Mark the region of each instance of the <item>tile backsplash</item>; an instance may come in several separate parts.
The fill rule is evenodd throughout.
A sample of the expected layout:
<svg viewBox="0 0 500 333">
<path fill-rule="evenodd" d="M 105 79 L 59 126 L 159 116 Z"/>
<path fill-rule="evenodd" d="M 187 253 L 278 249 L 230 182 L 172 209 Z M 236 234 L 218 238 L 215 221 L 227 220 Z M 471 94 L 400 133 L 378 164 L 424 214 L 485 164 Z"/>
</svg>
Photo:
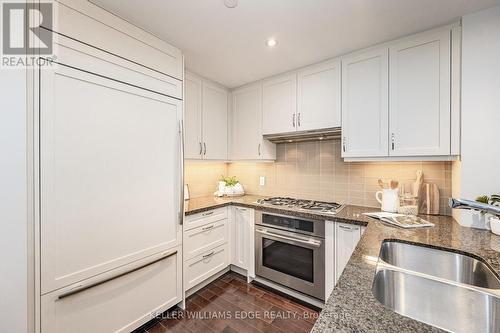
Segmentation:
<svg viewBox="0 0 500 333">
<path fill-rule="evenodd" d="M 185 181 L 189 187 L 190 197 L 193 198 L 213 195 L 217 188 L 218 181 L 222 175 L 227 175 L 227 164 L 223 162 L 193 161 L 188 160 L 185 164 Z"/>
<path fill-rule="evenodd" d="M 336 140 L 298 143 L 285 143 L 277 145 L 277 160 L 273 163 L 245 163 L 241 162 L 224 164 L 220 163 L 209 163 L 189 162 L 186 166 L 186 179 L 190 185 L 191 197 L 210 195 L 215 191 L 217 180 L 223 172 L 230 176 L 236 176 L 245 188 L 246 193 L 268 196 L 285 196 L 377 207 L 381 206 L 375 199 L 375 192 L 379 190 L 377 181 L 380 177 L 387 182 L 392 179 L 397 180 L 402 184 L 415 181 L 416 170 L 423 170 L 425 182 L 438 184 L 441 199 L 440 206 L 440 214 L 451 215 L 451 211 L 448 205 L 448 199 L 451 195 L 451 162 L 344 162 L 340 156 L 340 141 Z M 265 176 L 265 186 L 259 186 L 259 176 Z"/>
</svg>

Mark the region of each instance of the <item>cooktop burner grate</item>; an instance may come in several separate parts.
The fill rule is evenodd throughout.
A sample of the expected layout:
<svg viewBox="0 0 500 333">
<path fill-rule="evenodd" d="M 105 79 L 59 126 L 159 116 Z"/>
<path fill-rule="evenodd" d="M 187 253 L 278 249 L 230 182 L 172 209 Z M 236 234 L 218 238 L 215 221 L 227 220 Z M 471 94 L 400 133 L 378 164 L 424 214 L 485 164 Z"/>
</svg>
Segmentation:
<svg viewBox="0 0 500 333">
<path fill-rule="evenodd" d="M 342 207 L 342 205 L 337 203 L 318 201 L 299 199 L 292 198 L 286 197 L 271 197 L 273 198 L 260 199 L 256 202 L 263 205 L 278 206 L 290 208 L 294 208 L 302 210 L 306 210 L 318 212 L 329 213 L 337 213 Z"/>
</svg>

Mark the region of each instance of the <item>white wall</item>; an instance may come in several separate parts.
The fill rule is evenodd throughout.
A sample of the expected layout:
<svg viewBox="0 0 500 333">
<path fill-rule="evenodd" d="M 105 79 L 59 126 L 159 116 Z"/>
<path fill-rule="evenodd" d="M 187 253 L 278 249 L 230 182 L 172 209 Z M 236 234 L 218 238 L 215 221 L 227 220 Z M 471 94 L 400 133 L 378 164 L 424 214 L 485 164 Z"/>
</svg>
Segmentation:
<svg viewBox="0 0 500 333">
<path fill-rule="evenodd" d="M 478 195 L 485 194 L 500 193 L 500 50 L 500 6 L 468 15 L 463 17 L 462 62 L 462 141 L 461 151 L 462 161 L 454 168 L 454 172 L 459 173 L 460 183 L 455 194 L 467 199 L 475 199 Z M 484 221 L 480 220 L 478 215 L 465 212 L 458 214 L 453 215 L 458 217 L 462 225 L 478 227 L 484 227 Z"/>
<path fill-rule="evenodd" d="M 15 332 L 23 333 L 27 331 L 28 288 L 27 237 L 28 233 L 27 226 L 27 187 L 26 112 L 26 71 L 21 69 L 2 69 L 0 73 L 0 227 L 0 250 L 1 256 L 0 267 L 0 333 Z"/>
</svg>

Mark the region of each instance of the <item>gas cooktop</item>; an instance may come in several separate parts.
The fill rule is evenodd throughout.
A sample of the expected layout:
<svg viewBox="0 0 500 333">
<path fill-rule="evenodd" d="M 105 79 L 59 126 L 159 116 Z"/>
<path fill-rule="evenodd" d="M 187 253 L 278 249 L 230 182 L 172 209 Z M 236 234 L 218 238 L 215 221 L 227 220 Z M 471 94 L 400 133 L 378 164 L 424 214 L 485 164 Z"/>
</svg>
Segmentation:
<svg viewBox="0 0 500 333">
<path fill-rule="evenodd" d="M 337 214 L 343 207 L 343 205 L 337 203 L 331 202 L 315 201 L 311 200 L 297 199 L 286 197 L 270 197 L 272 198 L 260 199 L 256 203 L 269 206 L 277 206 L 302 210 L 315 212 Z"/>
</svg>

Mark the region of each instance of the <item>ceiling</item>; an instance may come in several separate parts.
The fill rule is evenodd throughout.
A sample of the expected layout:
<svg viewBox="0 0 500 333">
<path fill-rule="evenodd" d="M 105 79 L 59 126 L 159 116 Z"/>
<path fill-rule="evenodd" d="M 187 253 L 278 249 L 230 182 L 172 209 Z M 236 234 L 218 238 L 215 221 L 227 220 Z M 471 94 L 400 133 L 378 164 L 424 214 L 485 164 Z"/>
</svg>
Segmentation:
<svg viewBox="0 0 500 333">
<path fill-rule="evenodd" d="M 385 41 L 451 22 L 468 13 L 500 4 L 500 0 L 239 0 L 238 6 L 232 9 L 226 8 L 222 0 L 91 0 L 96 4 L 151 32 L 183 50 L 187 68 L 230 88 L 237 86 Z M 266 40 L 271 37 L 277 38 L 277 45 L 273 48 L 267 47 Z"/>
</svg>

